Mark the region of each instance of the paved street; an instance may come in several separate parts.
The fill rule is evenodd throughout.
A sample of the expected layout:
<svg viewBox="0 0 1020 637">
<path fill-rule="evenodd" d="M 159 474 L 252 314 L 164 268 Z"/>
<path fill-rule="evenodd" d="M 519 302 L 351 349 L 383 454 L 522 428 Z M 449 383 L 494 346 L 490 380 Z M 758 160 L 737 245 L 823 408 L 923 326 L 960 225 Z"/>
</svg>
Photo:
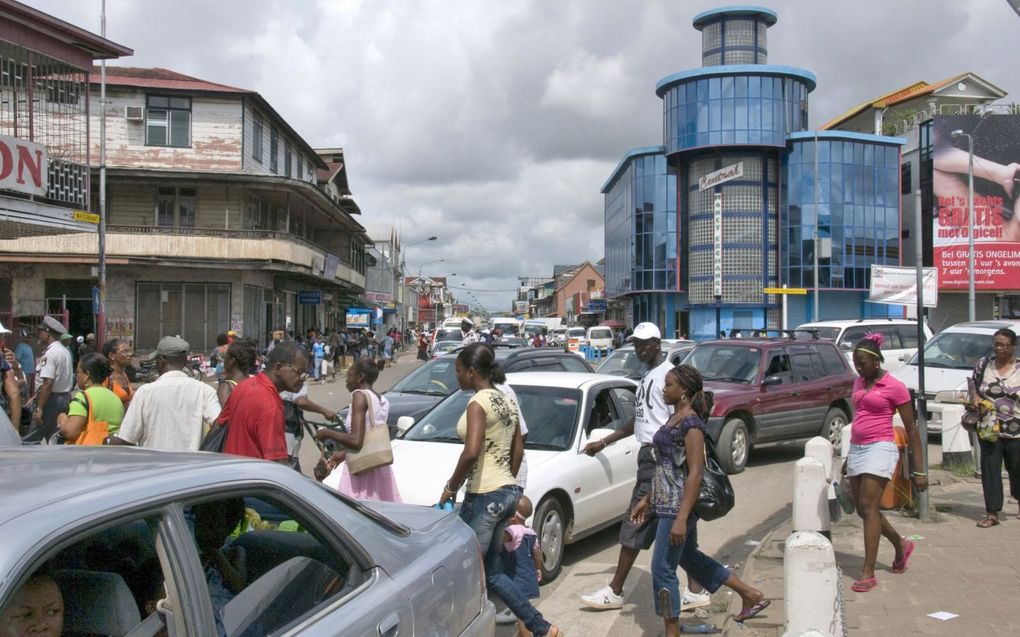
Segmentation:
<svg viewBox="0 0 1020 637">
<path fill-rule="evenodd" d="M 662 624 L 653 611 L 649 565 L 651 552 L 642 553 L 627 583 L 627 605 L 620 611 L 593 612 L 582 608 L 577 598 L 602 586 L 611 577 L 618 553 L 616 541 L 619 527 L 616 525 L 566 548 L 563 572 L 555 581 L 542 587 L 538 607 L 551 621 L 568 628 L 570 633 L 588 637 L 657 634 Z M 699 526 L 699 540 L 704 550 L 726 564 L 740 567 L 753 548 L 747 540 L 759 540 L 789 516 L 792 491 L 792 463 L 803 455 L 803 443 L 771 445 L 754 452 L 746 471 L 732 478 L 739 502 L 733 512 L 721 520 Z M 313 401 L 338 410 L 349 403 L 349 395 L 339 374 L 336 382 L 310 385 L 309 396 Z M 382 372 L 375 388 L 384 391 L 419 364 L 411 353 L 405 353 L 396 365 Z M 721 626 L 725 617 L 723 605 L 730 599 L 725 589 L 716 595 L 717 609 L 707 620 Z M 309 470 L 315 463 L 315 447 L 306 443 L 302 449 L 302 466 Z M 497 636 L 515 635 L 515 629 L 508 627 L 497 630 Z"/>
</svg>

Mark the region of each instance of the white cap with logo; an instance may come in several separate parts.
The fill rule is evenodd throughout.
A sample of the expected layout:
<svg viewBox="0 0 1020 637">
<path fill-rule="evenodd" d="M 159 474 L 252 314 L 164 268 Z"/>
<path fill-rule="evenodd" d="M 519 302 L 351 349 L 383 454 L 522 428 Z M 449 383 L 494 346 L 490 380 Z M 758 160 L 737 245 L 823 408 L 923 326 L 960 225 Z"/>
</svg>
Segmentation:
<svg viewBox="0 0 1020 637">
<path fill-rule="evenodd" d="M 629 341 L 638 340 L 661 339 L 661 333 L 659 329 L 654 323 L 648 322 L 642 322 L 637 325 L 627 340 Z"/>
</svg>

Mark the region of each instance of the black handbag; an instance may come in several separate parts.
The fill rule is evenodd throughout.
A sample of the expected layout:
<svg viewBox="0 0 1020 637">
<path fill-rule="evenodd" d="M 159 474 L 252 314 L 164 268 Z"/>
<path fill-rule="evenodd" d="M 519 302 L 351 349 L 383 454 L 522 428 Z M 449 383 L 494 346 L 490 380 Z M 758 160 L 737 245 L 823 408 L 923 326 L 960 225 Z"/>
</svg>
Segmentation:
<svg viewBox="0 0 1020 637">
<path fill-rule="evenodd" d="M 224 423 L 220 425 L 215 425 L 207 432 L 202 441 L 200 447 L 200 451 L 222 452 L 227 438 L 229 423 Z"/>
<path fill-rule="evenodd" d="M 694 511 L 701 520 L 710 521 L 723 517 L 732 509 L 735 503 L 735 494 L 727 474 L 722 469 L 716 459 L 714 445 L 710 436 L 704 434 L 706 465 L 702 477 L 698 498 L 694 507 Z M 686 476 L 688 472 L 686 464 L 686 453 L 684 445 L 676 445 L 674 449 L 673 461 L 674 467 L 678 470 L 683 470 Z"/>
</svg>

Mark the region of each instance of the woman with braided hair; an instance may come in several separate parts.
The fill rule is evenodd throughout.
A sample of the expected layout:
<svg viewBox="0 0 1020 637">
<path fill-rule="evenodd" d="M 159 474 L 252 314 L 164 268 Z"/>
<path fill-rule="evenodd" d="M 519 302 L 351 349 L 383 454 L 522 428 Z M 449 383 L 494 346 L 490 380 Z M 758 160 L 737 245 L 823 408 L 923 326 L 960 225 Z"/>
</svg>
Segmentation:
<svg viewBox="0 0 1020 637">
<path fill-rule="evenodd" d="M 862 593 L 872 590 L 877 584 L 874 572 L 880 536 L 886 537 L 894 546 L 896 555 L 890 571 L 898 574 L 904 572 L 915 545 L 912 541 L 901 537 L 880 510 L 880 500 L 886 485 L 895 471 L 900 455 L 894 440 L 893 415 L 898 412 L 905 427 L 911 450 L 911 455 L 916 463 L 922 458 L 921 442 L 917 430 L 909 392 L 904 384 L 880 367 L 884 359 L 881 349 L 882 335 L 872 332 L 857 343 L 853 351 L 853 364 L 859 376 L 854 383 L 852 397 L 854 416 L 851 428 L 851 443 L 844 470 L 850 481 L 851 494 L 858 514 L 863 520 L 865 552 L 862 574 L 852 585 L 853 591 Z M 926 472 L 916 469 L 910 474 L 917 491 L 924 491 L 928 484 Z"/>
<path fill-rule="evenodd" d="M 697 542 L 697 514 L 693 511 L 700 491 L 706 459 L 705 424 L 713 403 L 711 392 L 704 392 L 702 376 L 692 365 L 678 365 L 667 372 L 662 392 L 665 404 L 673 406 L 673 414 L 653 436 L 656 464 L 651 493 L 645 496 L 632 510 L 631 518 L 637 525 L 642 522 L 649 508 L 653 508 L 658 523 L 651 566 L 656 613 L 664 619 L 666 637 L 678 637 L 681 602 L 677 567 L 683 568 L 690 578 L 714 594 L 724 584 L 742 597 L 742 611 L 734 618 L 740 623 L 755 616 L 770 605 L 763 593 L 742 581 L 728 569 L 700 551 Z M 674 451 L 683 446 L 686 460 L 680 468 L 674 464 Z"/>
</svg>

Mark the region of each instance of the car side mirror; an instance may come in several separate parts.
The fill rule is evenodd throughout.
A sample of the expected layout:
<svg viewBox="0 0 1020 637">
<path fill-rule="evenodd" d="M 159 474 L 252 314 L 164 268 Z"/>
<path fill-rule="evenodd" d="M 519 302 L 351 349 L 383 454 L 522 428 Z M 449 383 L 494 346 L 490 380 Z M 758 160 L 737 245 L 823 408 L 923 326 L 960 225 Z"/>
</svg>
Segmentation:
<svg viewBox="0 0 1020 637">
<path fill-rule="evenodd" d="M 906 362 L 910 360 L 916 352 L 916 350 L 911 350 L 899 356 L 899 361 Z"/>
<path fill-rule="evenodd" d="M 840 349 L 845 352 L 849 352 L 853 350 L 854 344 L 848 341 L 844 341 L 839 344 Z"/>
<path fill-rule="evenodd" d="M 589 431 L 586 443 L 595 441 L 600 440 L 613 433 L 613 430 L 606 428 L 594 428 Z"/>
<path fill-rule="evenodd" d="M 409 429 L 414 425 L 415 419 L 411 416 L 402 416 L 397 419 L 396 425 L 398 433 L 402 436 Z"/>
<path fill-rule="evenodd" d="M 776 375 L 772 375 L 764 378 L 761 384 L 763 387 L 767 386 L 778 385 L 782 384 L 783 380 L 780 376 Z"/>
</svg>

